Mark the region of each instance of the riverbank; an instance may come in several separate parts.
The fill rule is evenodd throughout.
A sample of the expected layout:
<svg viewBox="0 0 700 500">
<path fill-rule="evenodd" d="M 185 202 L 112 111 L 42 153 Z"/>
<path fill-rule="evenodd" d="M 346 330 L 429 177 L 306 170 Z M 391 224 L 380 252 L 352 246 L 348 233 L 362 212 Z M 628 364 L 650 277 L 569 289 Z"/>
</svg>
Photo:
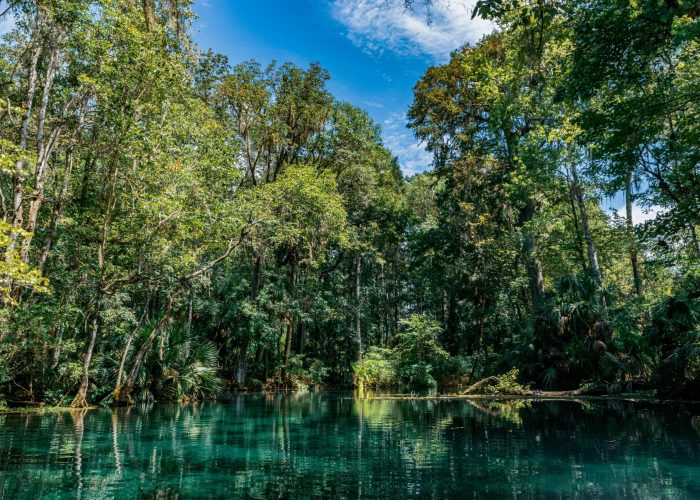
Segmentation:
<svg viewBox="0 0 700 500">
<path fill-rule="evenodd" d="M 677 399 L 658 399 L 653 394 L 641 393 L 623 393 L 611 395 L 574 395 L 569 391 L 549 391 L 538 393 L 532 393 L 521 395 L 493 394 L 439 394 L 424 396 L 412 394 L 378 395 L 368 395 L 359 399 L 372 400 L 410 400 L 421 401 L 460 400 L 475 401 L 479 400 L 486 401 L 570 401 L 575 402 L 598 401 L 613 401 L 644 402 L 657 404 L 666 403 L 700 403 L 700 401 Z"/>
<path fill-rule="evenodd" d="M 452 393 L 425 395 L 418 395 L 414 393 L 388 394 L 374 394 L 354 395 L 352 399 L 371 401 L 453 401 L 462 400 L 466 402 L 538 402 L 542 401 L 583 403 L 590 402 L 612 402 L 616 401 L 632 403 L 662 404 L 666 403 L 683 404 L 700 404 L 700 400 L 668 399 L 656 397 L 652 391 L 606 395 L 571 394 L 575 391 L 542 391 L 519 395 L 510 394 L 474 394 Z M 55 407 L 48 406 L 34 406 L 0 407 L 0 416 L 18 414 L 38 415 L 60 413 L 83 412 L 100 408 L 99 406 L 91 406 L 84 408 L 76 408 L 68 406 Z M 224 398 L 210 401 L 212 403 L 230 403 L 231 399 Z M 275 394 L 273 393 L 258 391 L 242 393 L 247 395 L 264 394 Z M 281 391 L 285 394 L 293 394 L 299 392 Z M 160 404 L 170 404 L 173 402 L 163 402 Z M 320 391 L 332 393 L 334 391 Z"/>
<path fill-rule="evenodd" d="M 68 412 L 79 412 L 99 408 L 96 406 L 89 406 L 82 408 L 77 408 L 69 406 L 55 406 L 45 405 L 43 406 L 32 406 L 0 407 L 0 415 L 15 414 L 46 414 Z"/>
</svg>

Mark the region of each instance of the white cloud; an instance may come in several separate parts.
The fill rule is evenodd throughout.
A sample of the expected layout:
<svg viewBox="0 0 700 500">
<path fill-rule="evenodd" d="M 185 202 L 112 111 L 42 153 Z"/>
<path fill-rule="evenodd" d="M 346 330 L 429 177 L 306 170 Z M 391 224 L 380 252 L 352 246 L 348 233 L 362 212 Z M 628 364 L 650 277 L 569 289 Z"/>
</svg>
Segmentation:
<svg viewBox="0 0 700 500">
<path fill-rule="evenodd" d="M 408 11 L 404 8 L 402 0 L 333 0 L 332 9 L 333 16 L 347 28 L 346 36 L 356 45 L 368 53 L 381 54 L 387 49 L 405 55 L 428 55 L 441 62 L 448 60 L 450 52 L 458 48 L 467 42 L 474 42 L 493 29 L 493 24 L 480 18 L 471 19 L 473 7 L 475 0 L 433 0 L 430 12 L 431 23 L 428 22 L 428 13 L 424 6 Z"/>
<path fill-rule="evenodd" d="M 643 224 L 644 222 L 655 219 L 658 214 L 663 213 L 663 208 L 657 205 L 653 205 L 650 207 L 643 207 L 637 204 L 633 204 L 632 209 L 632 219 L 635 225 Z M 626 218 L 626 208 L 624 205 L 616 209 L 616 213 L 619 217 Z"/>
<path fill-rule="evenodd" d="M 402 172 L 408 176 L 424 171 L 430 168 L 432 163 L 432 155 L 426 151 L 424 147 L 405 126 L 405 118 L 399 113 L 392 113 L 383 123 L 383 137 L 385 147 L 398 157 Z"/>
<path fill-rule="evenodd" d="M 384 104 L 380 101 L 376 100 L 366 100 L 361 102 L 365 106 L 380 109 L 384 108 Z"/>
</svg>

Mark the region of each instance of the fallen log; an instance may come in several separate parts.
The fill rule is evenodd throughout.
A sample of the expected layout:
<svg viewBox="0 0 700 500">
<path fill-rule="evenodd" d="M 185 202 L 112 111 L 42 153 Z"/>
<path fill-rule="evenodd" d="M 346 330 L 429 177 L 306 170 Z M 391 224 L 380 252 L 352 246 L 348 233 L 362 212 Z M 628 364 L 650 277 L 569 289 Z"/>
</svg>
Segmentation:
<svg viewBox="0 0 700 500">
<path fill-rule="evenodd" d="M 462 394 L 466 395 L 471 394 L 483 394 L 483 391 L 486 387 L 495 385 L 499 383 L 500 379 L 495 376 L 489 376 L 479 381 L 463 390 Z"/>
</svg>

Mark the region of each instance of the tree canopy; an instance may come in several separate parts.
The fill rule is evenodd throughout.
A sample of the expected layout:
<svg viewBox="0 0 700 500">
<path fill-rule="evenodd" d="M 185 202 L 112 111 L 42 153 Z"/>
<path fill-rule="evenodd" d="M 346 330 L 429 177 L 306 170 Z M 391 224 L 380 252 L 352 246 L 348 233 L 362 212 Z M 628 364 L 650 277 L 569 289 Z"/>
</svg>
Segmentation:
<svg viewBox="0 0 700 500">
<path fill-rule="evenodd" d="M 183 1 L 86 0 L 22 1 L 8 3 L 17 24 L 0 44 L 0 249 L 0 400 L 75 405 L 210 398 L 227 389 L 296 389 L 307 386 L 466 384 L 502 372 L 536 388 L 618 390 L 635 386 L 655 388 L 660 395 L 689 396 L 700 387 L 700 307 L 699 280 L 700 165 L 700 8 L 696 2 L 531 0 L 480 0 L 473 14 L 492 20 L 498 28 L 477 43 L 455 49 L 447 63 L 430 67 L 416 84 L 407 123 L 433 156 L 430 170 L 407 178 L 382 140 L 382 131 L 365 111 L 335 98 L 326 85 L 331 75 L 319 65 L 243 63 L 231 67 L 225 56 L 198 48 L 190 36 L 191 4 Z M 625 197 L 625 211 L 605 213 L 600 201 L 617 194 Z M 634 219 L 635 206 L 658 214 L 642 225 Z"/>
</svg>

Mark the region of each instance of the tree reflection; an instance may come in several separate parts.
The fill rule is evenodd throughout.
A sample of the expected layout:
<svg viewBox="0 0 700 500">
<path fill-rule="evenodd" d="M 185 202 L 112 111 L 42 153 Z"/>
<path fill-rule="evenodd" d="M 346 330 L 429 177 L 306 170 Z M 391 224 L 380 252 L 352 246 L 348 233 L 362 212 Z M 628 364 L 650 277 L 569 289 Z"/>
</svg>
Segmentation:
<svg viewBox="0 0 700 500">
<path fill-rule="evenodd" d="M 700 496 L 700 413 L 697 406 L 663 406 L 619 401 L 595 402 L 420 400 L 358 400 L 344 395 L 308 394 L 236 395 L 230 404 L 159 405 L 113 410 L 78 411 L 63 415 L 7 416 L 0 430 L 0 497 L 82 496 L 87 497 L 249 496 L 257 498 L 307 496 L 371 496 L 442 497 L 477 491 L 480 496 Z"/>
</svg>

